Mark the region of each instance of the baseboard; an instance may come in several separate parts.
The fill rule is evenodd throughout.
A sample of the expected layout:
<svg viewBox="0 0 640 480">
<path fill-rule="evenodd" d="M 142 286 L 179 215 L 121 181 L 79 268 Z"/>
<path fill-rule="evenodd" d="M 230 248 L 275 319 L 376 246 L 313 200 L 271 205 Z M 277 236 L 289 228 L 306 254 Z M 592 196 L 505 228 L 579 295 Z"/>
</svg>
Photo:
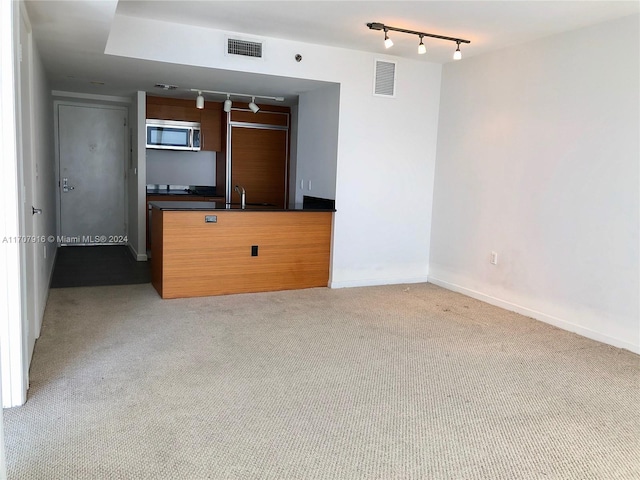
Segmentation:
<svg viewBox="0 0 640 480">
<path fill-rule="evenodd" d="M 134 258 L 138 261 L 147 261 L 148 259 L 147 255 L 146 253 L 142 254 L 138 253 L 137 251 L 131 243 L 128 243 L 127 245 L 131 252 Z"/>
<path fill-rule="evenodd" d="M 424 283 L 428 281 L 428 276 L 421 276 L 419 277 L 401 278 L 391 279 L 387 278 L 373 279 L 364 279 L 348 281 L 330 281 L 328 286 L 332 289 L 358 287 L 375 286 L 386 285 L 403 284 Z"/>
<path fill-rule="evenodd" d="M 601 333 L 575 324 L 569 321 L 550 315 L 504 300 L 455 284 L 429 276 L 429 282 L 449 290 L 454 291 L 498 307 L 524 315 L 554 326 L 564 330 L 572 332 L 593 340 L 598 341 L 619 348 L 625 349 L 640 355 L 640 346 L 629 342 L 605 335 Z"/>
</svg>

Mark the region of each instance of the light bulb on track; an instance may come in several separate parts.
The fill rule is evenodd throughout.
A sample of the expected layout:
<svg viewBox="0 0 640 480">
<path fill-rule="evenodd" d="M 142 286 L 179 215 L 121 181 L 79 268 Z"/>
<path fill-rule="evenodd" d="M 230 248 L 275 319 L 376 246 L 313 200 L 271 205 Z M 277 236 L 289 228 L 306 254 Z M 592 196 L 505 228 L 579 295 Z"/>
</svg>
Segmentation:
<svg viewBox="0 0 640 480">
<path fill-rule="evenodd" d="M 384 44 L 387 49 L 393 46 L 393 42 L 388 36 L 387 30 L 385 28 L 385 35 Z"/>
<path fill-rule="evenodd" d="M 204 98 L 201 91 L 197 92 L 199 93 L 196 99 L 196 108 L 199 109 L 204 109 L 204 105 L 205 103 Z"/>
<path fill-rule="evenodd" d="M 418 48 L 418 54 L 425 54 L 426 52 L 426 47 L 423 42 L 423 38 L 424 37 L 420 36 L 420 42 Z"/>
</svg>

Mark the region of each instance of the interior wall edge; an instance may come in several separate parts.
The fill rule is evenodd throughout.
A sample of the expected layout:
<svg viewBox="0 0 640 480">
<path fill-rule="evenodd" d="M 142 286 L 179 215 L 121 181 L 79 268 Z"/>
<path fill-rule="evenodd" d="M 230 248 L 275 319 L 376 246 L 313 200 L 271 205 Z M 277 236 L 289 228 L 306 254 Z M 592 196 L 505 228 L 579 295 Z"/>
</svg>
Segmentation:
<svg viewBox="0 0 640 480">
<path fill-rule="evenodd" d="M 147 254 L 143 254 L 139 253 L 131 242 L 127 242 L 127 246 L 132 254 L 136 261 L 146 261 L 149 259 L 148 258 Z"/>
<path fill-rule="evenodd" d="M 501 308 L 526 316 L 569 332 L 575 333 L 590 339 L 619 348 L 625 349 L 640 355 L 640 343 L 636 344 L 581 326 L 566 319 L 561 318 L 536 310 L 499 298 L 432 276 L 429 276 L 429 282 L 441 287 L 470 297 Z"/>
<path fill-rule="evenodd" d="M 44 316 L 53 278 L 54 268 L 58 253 L 58 248 L 53 249 L 53 258 L 51 262 L 51 267 L 48 272 L 48 276 L 46 285 L 47 287 L 43 289 L 42 296 L 40 300 L 40 304 L 41 308 L 39 312 L 37 312 L 41 326 L 44 319 Z"/>
</svg>

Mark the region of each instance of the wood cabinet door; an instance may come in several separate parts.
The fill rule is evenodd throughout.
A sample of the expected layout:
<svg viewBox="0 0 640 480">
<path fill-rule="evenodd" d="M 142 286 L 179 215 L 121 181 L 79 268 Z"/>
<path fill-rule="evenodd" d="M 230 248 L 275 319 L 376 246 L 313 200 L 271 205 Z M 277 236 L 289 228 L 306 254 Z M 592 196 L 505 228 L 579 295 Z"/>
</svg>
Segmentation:
<svg viewBox="0 0 640 480">
<path fill-rule="evenodd" d="M 238 127 L 232 127 L 231 142 L 231 175 L 232 203 L 240 202 L 238 194 L 233 191 L 235 185 L 241 185 L 246 189 L 246 203 L 267 203 L 284 208 L 286 199 L 288 138 L 286 130 L 278 130 Z"/>
<path fill-rule="evenodd" d="M 147 112 L 146 117 L 149 119 L 155 119 L 170 120 L 185 121 L 200 122 L 200 111 L 194 107 L 149 103 L 147 105 Z"/>
<path fill-rule="evenodd" d="M 207 151 L 222 151 L 222 110 L 218 104 L 218 108 L 212 107 L 211 110 L 208 105 L 206 109 L 201 111 L 201 149 Z"/>
</svg>

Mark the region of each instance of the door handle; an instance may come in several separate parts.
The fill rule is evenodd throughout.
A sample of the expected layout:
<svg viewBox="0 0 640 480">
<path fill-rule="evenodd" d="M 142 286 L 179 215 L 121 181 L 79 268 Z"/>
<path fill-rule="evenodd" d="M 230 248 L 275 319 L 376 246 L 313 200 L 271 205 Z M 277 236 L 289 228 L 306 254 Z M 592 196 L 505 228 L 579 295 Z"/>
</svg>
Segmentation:
<svg viewBox="0 0 640 480">
<path fill-rule="evenodd" d="M 76 187 L 68 185 L 68 178 L 64 177 L 66 178 L 63 178 L 63 192 L 68 192 L 72 190 Z"/>
<path fill-rule="evenodd" d="M 42 209 L 39 209 L 32 206 L 32 215 L 38 214 L 42 214 Z"/>
</svg>

